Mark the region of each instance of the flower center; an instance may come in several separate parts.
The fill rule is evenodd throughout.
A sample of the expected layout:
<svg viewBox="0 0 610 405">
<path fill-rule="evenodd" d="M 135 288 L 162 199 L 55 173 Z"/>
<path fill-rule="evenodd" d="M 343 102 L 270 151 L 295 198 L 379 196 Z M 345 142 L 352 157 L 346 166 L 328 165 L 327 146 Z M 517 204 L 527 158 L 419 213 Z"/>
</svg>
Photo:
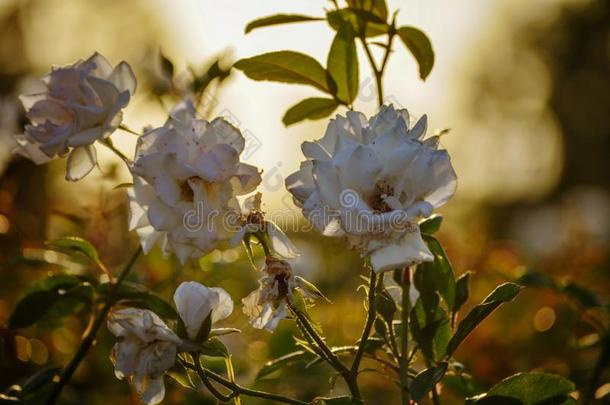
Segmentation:
<svg viewBox="0 0 610 405">
<path fill-rule="evenodd" d="M 189 183 L 189 180 L 200 180 L 202 179 L 196 176 L 192 176 L 187 179 L 181 182 L 180 185 L 181 200 L 184 201 L 189 202 L 193 202 L 194 200 L 194 193 Z"/>
<path fill-rule="evenodd" d="M 386 203 L 385 199 L 389 196 L 394 195 L 394 188 L 390 185 L 384 180 L 379 180 L 375 186 L 375 190 L 373 194 L 369 199 L 368 203 L 375 213 L 385 213 L 394 210 Z"/>
</svg>

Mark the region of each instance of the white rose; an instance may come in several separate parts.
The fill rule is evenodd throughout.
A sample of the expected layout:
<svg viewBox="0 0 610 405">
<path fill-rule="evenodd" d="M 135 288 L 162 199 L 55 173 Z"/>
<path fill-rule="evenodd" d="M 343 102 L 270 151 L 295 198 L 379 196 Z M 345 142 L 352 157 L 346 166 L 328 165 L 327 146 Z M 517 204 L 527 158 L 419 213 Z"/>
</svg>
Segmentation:
<svg viewBox="0 0 610 405">
<path fill-rule="evenodd" d="M 410 130 L 408 112 L 403 110 L 396 111 L 391 105 L 382 107 L 380 112 L 367 121 L 363 114 L 349 111 L 346 117 L 339 116 L 330 122 L 324 137 L 317 141 L 303 143 L 302 149 L 307 159 L 298 171 L 286 179 L 286 186 L 310 222 L 326 236 L 346 236 L 352 246 L 365 255 L 370 255 L 371 263 L 375 271 L 382 272 L 434 259 L 420 235 L 418 223 L 451 198 L 457 188 L 457 179 L 447 151 L 438 149 L 439 138 L 435 136 L 423 140 L 428 125 L 425 114 Z"/>
<path fill-rule="evenodd" d="M 260 173 L 256 167 L 240 162 L 240 155 L 244 148 L 245 141 L 239 130 L 220 117 L 209 121 L 196 119 L 193 106 L 187 103 L 175 108 L 171 117 L 163 127 L 151 130 L 139 138 L 133 167 L 134 187 L 129 193 L 131 204 L 130 229 L 137 229 L 144 251 L 148 252 L 156 242 L 160 242 L 166 253 L 174 252 L 182 263 L 191 258 L 199 258 L 217 247 L 218 243 L 229 239 L 239 230 L 239 226 L 231 226 L 231 212 L 235 220 L 239 215 L 239 203 L 235 197 L 252 192 L 261 181 Z"/>
<path fill-rule="evenodd" d="M 67 67 L 55 68 L 42 79 L 47 91 L 38 94 L 26 95 L 21 97 L 30 124 L 25 126 L 25 133 L 15 136 L 18 145 L 15 152 L 31 159 L 37 164 L 42 164 L 57 156 L 68 156 L 66 179 L 70 181 L 80 180 L 92 170 L 97 161 L 94 141 L 105 139 L 117 129 L 122 120 L 122 110 L 128 103 L 136 88 L 136 80 L 131 68 L 126 62 L 122 62 L 113 69 L 109 62 L 100 54 L 96 53 L 84 61 L 80 60 Z"/>
<path fill-rule="evenodd" d="M 148 310 L 132 308 L 125 308 L 112 311 L 108 319 L 108 330 L 118 338 L 110 355 L 115 367 L 115 375 L 120 379 L 127 377 L 134 385 L 142 401 L 148 404 L 157 404 L 163 399 L 165 394 L 164 377 L 165 371 L 174 365 L 178 348 L 182 341 L 156 314 Z"/>
<path fill-rule="evenodd" d="M 233 301 L 227 292 L 221 288 L 209 288 L 197 282 L 182 282 L 175 292 L 174 299 L 177 311 L 185 326 L 189 339 L 194 340 L 207 317 L 211 315 L 211 320 L 212 324 L 228 317 L 233 312 Z"/>
</svg>

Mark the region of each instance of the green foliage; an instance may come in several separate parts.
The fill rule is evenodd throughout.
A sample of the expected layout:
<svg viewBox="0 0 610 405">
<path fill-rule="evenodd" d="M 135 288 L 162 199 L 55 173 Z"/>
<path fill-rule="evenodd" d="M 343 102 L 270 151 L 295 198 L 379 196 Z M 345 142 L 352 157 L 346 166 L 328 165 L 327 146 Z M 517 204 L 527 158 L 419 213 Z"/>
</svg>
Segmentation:
<svg viewBox="0 0 610 405">
<path fill-rule="evenodd" d="M 378 313 L 381 317 L 388 325 L 392 325 L 393 318 L 397 308 L 395 303 L 393 299 L 385 288 L 378 292 L 375 296 L 375 305 Z"/>
<path fill-rule="evenodd" d="M 99 258 L 98 252 L 91 243 L 82 238 L 73 236 L 68 236 L 48 241 L 47 244 L 58 249 L 72 253 L 77 253 L 85 256 L 106 273 L 109 272 Z"/>
<path fill-rule="evenodd" d="M 447 362 L 440 362 L 438 365 L 428 368 L 417 374 L 411 382 L 409 388 L 413 400 L 418 403 L 429 393 L 444 376 L 448 366 Z"/>
<path fill-rule="evenodd" d="M 333 99 L 323 98 L 308 98 L 303 100 L 292 107 L 286 112 L 282 120 L 285 126 L 288 126 L 306 119 L 313 120 L 324 118 L 332 114 L 340 104 L 339 102 Z"/>
<path fill-rule="evenodd" d="M 327 64 L 327 68 L 332 77 L 337 85 L 337 98 L 350 106 L 357 96 L 359 85 L 359 73 L 358 60 L 355 39 L 355 34 L 351 25 L 347 23 L 343 23 L 339 29 L 333 41 L 328 55 Z"/>
<path fill-rule="evenodd" d="M 397 29 L 397 33 L 404 44 L 418 62 L 420 78 L 424 81 L 430 73 L 434 64 L 435 57 L 431 42 L 425 33 L 414 27 L 408 26 L 404 26 Z"/>
<path fill-rule="evenodd" d="M 454 303 L 452 309 L 454 313 L 459 311 L 465 302 L 466 303 L 469 297 L 469 280 L 472 273 L 468 271 L 459 277 L 456 282 L 456 289 Z"/>
<path fill-rule="evenodd" d="M 424 235 L 424 239 L 427 245 L 434 257 L 434 261 L 422 263 L 418 268 L 416 272 L 414 281 L 417 288 L 420 292 L 431 291 L 437 291 L 450 309 L 454 306 L 456 285 L 453 269 L 446 254 L 439 241 L 432 236 Z"/>
<path fill-rule="evenodd" d="M 216 338 L 211 338 L 202 343 L 200 347 L 200 354 L 213 357 L 219 357 L 228 358 L 229 354 L 228 350 L 222 341 Z"/>
<path fill-rule="evenodd" d="M 420 232 L 425 235 L 432 235 L 437 232 L 440 228 L 443 221 L 443 215 L 433 215 L 425 220 L 419 224 Z"/>
<path fill-rule="evenodd" d="M 387 33 L 389 28 L 384 19 L 381 18 L 370 12 L 361 9 L 343 8 L 345 9 L 334 10 L 327 13 L 327 20 L 330 26 L 336 31 L 340 30 L 343 25 L 348 24 L 350 25 L 357 36 L 372 37 L 382 35 Z"/>
<path fill-rule="evenodd" d="M 574 384 L 570 381 L 562 377 L 556 375 L 545 373 L 520 373 L 505 379 L 493 387 L 485 394 L 468 399 L 466 403 L 477 404 L 516 404 L 525 405 L 548 404 L 560 404 L 569 401 L 568 395 L 575 390 Z"/>
<path fill-rule="evenodd" d="M 434 361 L 439 360 L 445 357 L 447 345 L 451 337 L 451 330 L 448 316 L 444 309 L 439 305 L 439 298 L 437 294 L 432 292 L 422 292 L 412 309 L 410 316 L 411 320 L 409 325 L 413 339 L 421 351 L 428 360 Z"/>
<path fill-rule="evenodd" d="M 320 21 L 324 18 L 301 15 L 289 14 L 277 14 L 270 16 L 261 18 L 253 21 L 248 24 L 245 29 L 245 33 L 247 34 L 254 30 L 254 29 L 271 26 L 285 24 L 301 22 Z"/>
<path fill-rule="evenodd" d="M 517 283 L 526 286 L 531 286 L 541 288 L 550 288 L 575 300 L 583 307 L 586 308 L 600 307 L 604 305 L 604 301 L 596 293 L 573 282 L 559 283 L 546 274 L 530 270 L 517 279 Z"/>
<path fill-rule="evenodd" d="M 293 364 L 311 359 L 311 354 L 304 350 L 300 350 L 285 355 L 276 359 L 267 362 L 258 372 L 255 379 L 260 379 L 271 374 L 276 371 Z"/>
<path fill-rule="evenodd" d="M 298 52 L 290 51 L 277 51 L 259 55 L 252 57 L 239 60 L 234 65 L 235 68 L 240 70 L 250 78 L 254 80 L 265 81 L 273 81 L 285 83 L 292 83 L 310 85 L 329 94 L 334 95 L 337 87 L 329 73 L 313 58 L 309 56 Z"/>
<path fill-rule="evenodd" d="M 83 303 L 87 308 L 92 303 L 93 295 L 93 288 L 90 282 L 76 276 L 64 274 L 60 274 L 51 276 L 34 286 L 17 304 L 7 323 L 9 328 L 14 329 L 22 328 L 30 326 L 36 323 L 48 314 L 52 313 L 55 319 L 77 312 L 83 308 Z"/>
<path fill-rule="evenodd" d="M 447 354 L 451 356 L 461 343 L 478 325 L 482 321 L 504 302 L 511 301 L 517 295 L 521 288 L 519 285 L 512 283 L 504 283 L 498 287 L 484 299 L 482 303 L 473 308 L 459 324 L 456 332 L 449 342 L 447 349 Z"/>
</svg>

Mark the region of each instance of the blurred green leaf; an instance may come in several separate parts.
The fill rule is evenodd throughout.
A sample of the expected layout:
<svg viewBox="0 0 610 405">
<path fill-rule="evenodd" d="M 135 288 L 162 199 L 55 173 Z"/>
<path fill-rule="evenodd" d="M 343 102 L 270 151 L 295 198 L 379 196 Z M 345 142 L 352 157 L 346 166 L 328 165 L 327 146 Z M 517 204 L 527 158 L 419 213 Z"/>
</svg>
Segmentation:
<svg viewBox="0 0 610 405">
<path fill-rule="evenodd" d="M 428 218 L 419 224 L 420 230 L 421 233 L 427 235 L 431 235 L 437 232 L 440 228 L 443 221 L 443 215 L 435 215 Z"/>
<path fill-rule="evenodd" d="M 91 243 L 82 238 L 73 236 L 68 236 L 48 241 L 47 244 L 64 251 L 75 252 L 83 255 L 90 259 L 95 264 L 106 273 L 109 274 L 109 273 L 106 267 L 99 258 L 98 252 Z"/>
<path fill-rule="evenodd" d="M 452 310 L 454 313 L 459 311 L 465 302 L 466 303 L 469 297 L 469 280 L 472 273 L 469 271 L 459 277 L 456 282 L 456 290 L 454 302 Z"/>
<path fill-rule="evenodd" d="M 9 328 L 14 329 L 27 327 L 39 321 L 50 312 L 53 311 L 54 316 L 58 318 L 81 309 L 76 305 L 71 305 L 61 306 L 61 310 L 57 310 L 62 301 L 80 301 L 90 304 L 92 299 L 92 286 L 78 277 L 64 274 L 51 276 L 34 286 L 16 305 L 7 323 Z"/>
<path fill-rule="evenodd" d="M 309 98 L 304 100 L 303 100 L 292 107 L 286 112 L 282 120 L 285 126 L 288 126 L 306 119 L 314 120 L 324 118 L 328 116 L 339 106 L 339 102 L 333 99 L 321 98 Z"/>
<path fill-rule="evenodd" d="M 467 399 L 467 403 L 486 404 L 512 403 L 526 405 L 543 404 L 558 404 L 565 403 L 568 399 L 568 395 L 575 390 L 574 384 L 570 381 L 562 377 L 552 374 L 535 372 L 533 373 L 520 373 L 507 378 L 502 381 L 493 387 L 485 394 L 475 397 Z"/>
<path fill-rule="evenodd" d="M 424 32 L 414 27 L 408 26 L 404 26 L 397 29 L 397 33 L 405 45 L 418 62 L 420 78 L 424 81 L 430 73 L 434 64 L 435 57 L 431 42 Z"/>
<path fill-rule="evenodd" d="M 374 14 L 370 12 L 359 9 L 343 8 L 345 9 L 333 10 L 327 13 L 327 20 L 330 26 L 336 31 L 340 30 L 342 26 L 346 23 L 350 24 L 356 36 L 360 36 L 364 29 L 364 37 L 372 37 L 387 34 L 389 27 L 385 21 Z"/>
<path fill-rule="evenodd" d="M 311 354 L 304 350 L 300 350 L 295 352 L 290 353 L 278 358 L 267 362 L 259 371 L 256 376 L 256 379 L 260 379 L 286 366 L 311 359 Z"/>
<path fill-rule="evenodd" d="M 223 357 L 225 358 L 229 356 L 228 350 L 222 341 L 216 338 L 211 338 L 201 344 L 201 354 L 204 355 L 214 357 Z"/>
<path fill-rule="evenodd" d="M 423 235 L 424 239 L 434 258 L 434 262 L 425 262 L 418 266 L 415 275 L 415 284 L 419 291 L 438 291 L 449 309 L 453 307 L 455 300 L 456 283 L 453 269 L 447 255 L 439 241 L 435 238 L 428 235 Z"/>
<path fill-rule="evenodd" d="M 284 24 L 302 22 L 319 21 L 324 20 L 324 18 L 301 15 L 289 14 L 278 14 L 266 17 L 265 17 L 252 21 L 246 26 L 245 30 L 245 34 L 247 34 L 253 30 L 258 28 Z"/>
<path fill-rule="evenodd" d="M 254 80 L 265 81 L 273 81 L 285 83 L 292 83 L 310 85 L 330 94 L 336 94 L 336 85 L 328 72 L 313 58 L 309 56 L 298 52 L 290 51 L 276 51 L 255 56 L 237 61 L 234 65 L 235 68 L 240 70 L 250 78 Z"/>
<path fill-rule="evenodd" d="M 416 375 L 410 384 L 409 388 L 413 400 L 418 403 L 423 400 L 426 395 L 430 392 L 443 377 L 447 369 L 448 364 L 446 362 L 442 362 L 437 365 L 426 369 Z"/>
<path fill-rule="evenodd" d="M 369 12 L 377 17 L 382 21 L 386 21 L 388 16 L 388 12 L 387 5 L 385 0 L 347 0 L 349 7 L 353 9 L 358 9 Z"/>
<path fill-rule="evenodd" d="M 327 60 L 327 69 L 337 85 L 337 98 L 346 103 L 351 105 L 358 93 L 359 83 L 359 70 L 354 31 L 350 23 L 344 22 L 335 36 L 330 49 Z"/>
<path fill-rule="evenodd" d="M 484 299 L 482 303 L 473 308 L 459 324 L 456 332 L 449 342 L 447 349 L 447 354 L 451 356 L 461 343 L 478 325 L 482 321 L 504 302 L 511 301 L 519 292 L 522 287 L 513 283 L 504 283 L 498 287 Z"/>
<path fill-rule="evenodd" d="M 59 367 L 52 367 L 50 368 L 45 368 L 37 372 L 30 377 L 23 383 L 21 387 L 22 391 L 22 396 L 26 396 L 29 394 L 39 390 L 48 384 L 52 382 L 54 377 L 60 374 L 63 368 Z"/>
<path fill-rule="evenodd" d="M 572 282 L 569 282 L 562 286 L 560 290 L 566 294 L 579 302 L 582 306 L 586 308 L 599 307 L 603 305 L 602 299 L 596 294 L 592 291 L 578 285 Z"/>
</svg>

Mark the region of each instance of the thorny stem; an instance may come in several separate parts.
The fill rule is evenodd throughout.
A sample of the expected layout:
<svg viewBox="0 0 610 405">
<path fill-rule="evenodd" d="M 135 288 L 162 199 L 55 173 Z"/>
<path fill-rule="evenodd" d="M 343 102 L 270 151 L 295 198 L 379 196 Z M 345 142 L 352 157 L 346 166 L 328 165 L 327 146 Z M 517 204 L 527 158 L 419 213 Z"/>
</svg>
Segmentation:
<svg viewBox="0 0 610 405">
<path fill-rule="evenodd" d="M 320 350 L 324 353 L 325 357 L 324 359 L 339 373 L 346 383 L 350 391 L 354 402 L 361 405 L 363 402 L 362 397 L 357 382 L 357 376 L 349 370 L 346 366 L 341 363 L 337 357 L 320 336 L 311 324 L 308 318 L 300 310 L 289 303 L 289 307 L 309 335 L 314 341 Z"/>
<path fill-rule="evenodd" d="M 360 363 L 363 354 L 374 322 L 376 318 L 375 292 L 376 286 L 376 272 L 371 268 L 370 273 L 370 279 L 368 295 L 368 308 L 366 321 L 363 330 L 358 347 L 358 350 L 355 356 L 350 370 L 351 374 L 357 377 Z"/>
<path fill-rule="evenodd" d="M 267 399 L 277 402 L 298 405 L 307 405 L 309 402 L 306 402 L 278 395 L 256 390 L 246 388 L 215 373 L 210 370 L 203 368 L 200 363 L 199 359 L 195 356 L 194 366 L 185 362 L 181 363 L 186 367 L 196 371 L 202 381 L 214 396 L 220 400 L 220 401 L 227 402 L 239 395 L 242 395 Z M 210 379 L 224 386 L 232 391 L 228 396 L 221 393 L 211 384 Z"/>
<path fill-rule="evenodd" d="M 60 379 L 54 387 L 46 401 L 46 405 L 52 405 L 57 401 L 63 389 L 67 384 L 95 341 L 98 331 L 105 322 L 108 313 L 117 300 L 116 293 L 119 287 L 125 279 L 132 268 L 136 260 L 142 252 L 142 248 L 140 246 L 125 266 L 116 281 L 111 287 L 110 291 L 105 304 L 95 319 L 90 325 L 86 331 L 80 346 L 72 359 L 64 369 L 60 375 Z"/>
<path fill-rule="evenodd" d="M 409 405 L 410 401 L 409 383 L 408 368 L 409 364 L 408 341 L 408 335 L 409 315 L 411 308 L 409 293 L 410 285 L 410 268 L 406 267 L 403 272 L 402 283 L 401 282 L 402 288 L 401 333 L 401 346 L 400 369 L 400 380 L 402 396 L 402 405 Z"/>
</svg>

